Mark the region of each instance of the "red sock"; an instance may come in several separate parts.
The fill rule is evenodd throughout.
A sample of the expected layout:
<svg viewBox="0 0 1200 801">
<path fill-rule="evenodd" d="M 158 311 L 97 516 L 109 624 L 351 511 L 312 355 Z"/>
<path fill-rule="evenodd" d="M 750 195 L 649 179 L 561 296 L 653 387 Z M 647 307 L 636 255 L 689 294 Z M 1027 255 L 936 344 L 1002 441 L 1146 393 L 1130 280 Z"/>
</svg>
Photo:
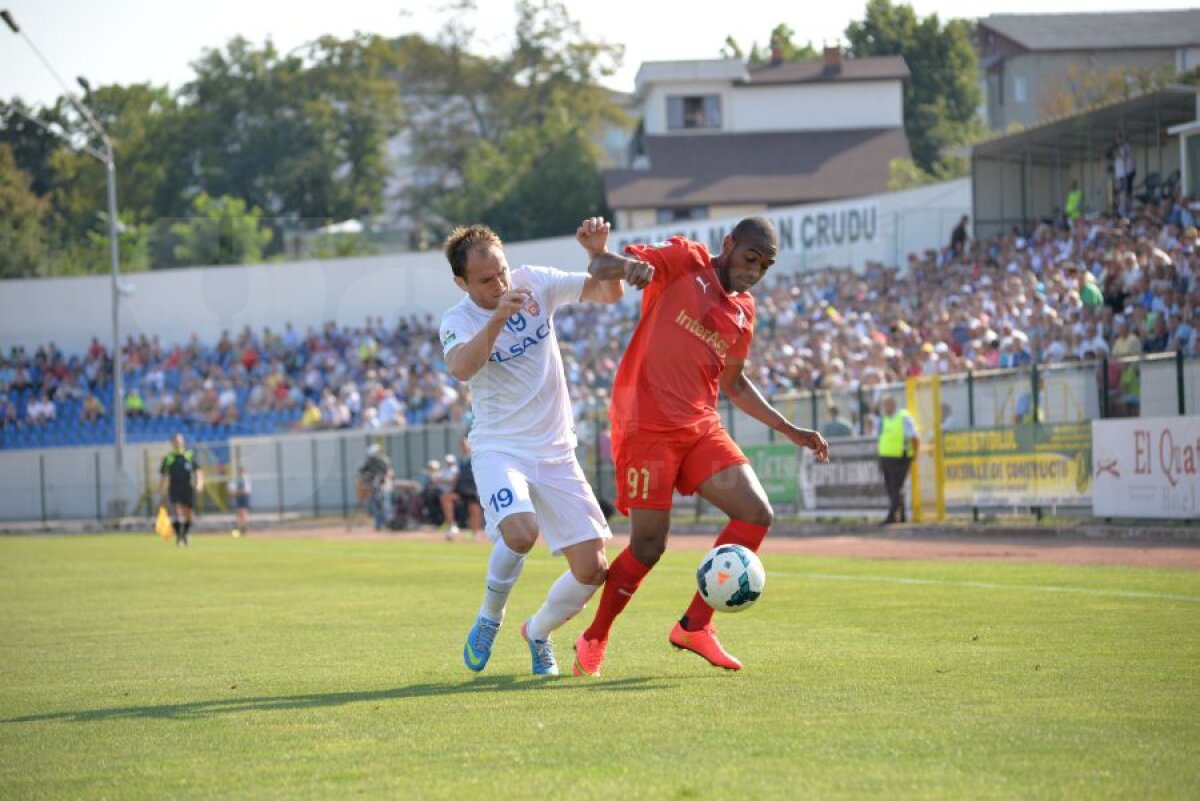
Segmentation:
<svg viewBox="0 0 1200 801">
<path fill-rule="evenodd" d="M 727 544 L 743 545 L 756 553 L 768 531 L 767 527 L 738 520 L 731 520 L 724 529 L 713 544 L 713 548 Z M 685 629 L 689 631 L 699 631 L 711 621 L 714 611 L 697 591 L 684 615 Z"/>
<path fill-rule="evenodd" d="M 583 635 L 587 640 L 607 640 L 613 621 L 623 610 L 650 569 L 635 558 L 630 548 L 626 547 L 619 553 L 610 566 L 593 621 Z"/>
</svg>

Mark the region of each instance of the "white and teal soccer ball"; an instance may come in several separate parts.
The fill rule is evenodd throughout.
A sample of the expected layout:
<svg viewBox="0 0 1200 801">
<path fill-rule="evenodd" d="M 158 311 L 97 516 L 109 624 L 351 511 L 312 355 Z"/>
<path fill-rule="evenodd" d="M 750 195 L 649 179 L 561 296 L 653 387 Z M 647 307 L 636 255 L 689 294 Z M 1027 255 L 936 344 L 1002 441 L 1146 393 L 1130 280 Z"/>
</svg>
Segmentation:
<svg viewBox="0 0 1200 801">
<path fill-rule="evenodd" d="M 765 586 L 765 570 L 761 561 L 753 551 L 741 545 L 730 544 L 719 546 L 708 552 L 702 560 L 697 573 L 698 590 L 707 603 L 717 611 L 728 612 L 739 612 L 750 608 L 760 597 Z"/>
</svg>

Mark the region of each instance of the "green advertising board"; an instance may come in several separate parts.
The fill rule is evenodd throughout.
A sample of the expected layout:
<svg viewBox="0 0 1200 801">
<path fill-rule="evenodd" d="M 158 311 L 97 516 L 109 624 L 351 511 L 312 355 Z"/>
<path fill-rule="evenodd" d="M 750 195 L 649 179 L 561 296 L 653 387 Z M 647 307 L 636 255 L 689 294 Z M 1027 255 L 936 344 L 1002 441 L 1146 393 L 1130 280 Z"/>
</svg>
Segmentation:
<svg viewBox="0 0 1200 801">
<path fill-rule="evenodd" d="M 799 459 L 797 447 L 789 442 L 760 445 L 743 446 L 743 451 L 749 460 L 767 494 L 769 501 L 773 504 L 798 504 L 798 481 Z"/>
</svg>

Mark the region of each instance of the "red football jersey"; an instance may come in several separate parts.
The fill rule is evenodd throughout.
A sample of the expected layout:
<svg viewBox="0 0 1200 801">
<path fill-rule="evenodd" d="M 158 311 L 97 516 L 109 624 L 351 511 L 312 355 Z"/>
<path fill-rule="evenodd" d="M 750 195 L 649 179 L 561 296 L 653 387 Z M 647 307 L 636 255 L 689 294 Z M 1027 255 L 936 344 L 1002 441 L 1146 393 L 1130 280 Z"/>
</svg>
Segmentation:
<svg viewBox="0 0 1200 801">
<path fill-rule="evenodd" d="M 615 428 L 665 431 L 706 426 L 720 418 L 716 408 L 720 376 L 728 356 L 744 359 L 748 354 L 753 334 L 755 303 L 750 293 L 727 294 L 717 279 L 710 254 L 704 244 L 673 236 L 665 244 L 628 246 L 624 252 L 654 265 L 655 277 L 643 291 L 641 316 L 615 376 L 610 416 Z"/>
</svg>

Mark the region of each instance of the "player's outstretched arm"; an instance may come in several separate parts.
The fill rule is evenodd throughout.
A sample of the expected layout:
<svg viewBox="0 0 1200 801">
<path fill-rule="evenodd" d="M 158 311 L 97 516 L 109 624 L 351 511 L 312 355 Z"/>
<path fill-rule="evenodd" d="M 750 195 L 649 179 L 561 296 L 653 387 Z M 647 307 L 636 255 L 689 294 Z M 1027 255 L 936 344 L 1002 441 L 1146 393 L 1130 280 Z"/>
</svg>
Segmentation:
<svg viewBox="0 0 1200 801">
<path fill-rule="evenodd" d="M 491 355 L 496 340 L 506 321 L 520 310 L 532 295 L 532 290 L 524 287 L 514 287 L 506 292 L 500 297 L 497 307 L 485 326 L 469 340 L 446 353 L 446 365 L 448 372 L 460 381 L 467 381 L 485 366 Z"/>
<path fill-rule="evenodd" d="M 744 373 L 744 361 L 728 359 L 720 377 L 720 389 L 738 409 L 772 429 L 782 434 L 798 446 L 812 450 L 820 462 L 828 462 L 828 444 L 819 432 L 795 426 L 771 405 L 767 401 Z"/>
<path fill-rule="evenodd" d="M 581 293 L 581 300 L 602 303 L 615 303 L 623 296 L 622 280 L 639 289 L 644 288 L 653 277 L 653 267 L 644 262 L 607 252 L 607 241 L 611 225 L 601 217 L 584 219 L 575 236 L 588 254 L 590 260 L 588 268 L 589 276 Z"/>
<path fill-rule="evenodd" d="M 648 285 L 654 277 L 655 268 L 646 262 L 605 251 L 592 257 L 588 267 L 590 277 L 588 281 L 619 283 L 623 279 L 633 287 L 641 289 Z"/>
</svg>

